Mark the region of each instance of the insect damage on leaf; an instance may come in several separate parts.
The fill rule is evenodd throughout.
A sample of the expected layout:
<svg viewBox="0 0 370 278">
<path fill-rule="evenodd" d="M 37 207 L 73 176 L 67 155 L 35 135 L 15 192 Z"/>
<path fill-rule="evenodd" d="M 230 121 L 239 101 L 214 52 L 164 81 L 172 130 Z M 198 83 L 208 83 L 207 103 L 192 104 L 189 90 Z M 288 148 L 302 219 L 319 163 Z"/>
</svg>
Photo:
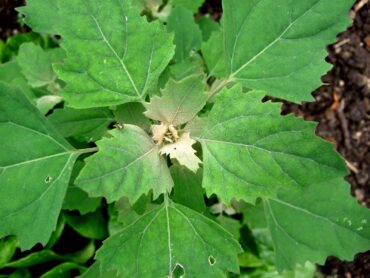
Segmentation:
<svg viewBox="0 0 370 278">
<path fill-rule="evenodd" d="M 177 129 L 172 125 L 162 123 L 159 125 L 152 125 L 153 136 L 153 140 L 157 142 L 160 147 L 159 152 L 162 155 L 168 155 L 172 159 L 176 159 L 179 163 L 181 165 L 185 166 L 192 171 L 196 173 L 199 168 L 199 164 L 203 162 L 195 155 L 196 151 L 191 147 L 197 142 L 190 138 L 190 132 L 184 132 L 179 135 Z"/>
</svg>

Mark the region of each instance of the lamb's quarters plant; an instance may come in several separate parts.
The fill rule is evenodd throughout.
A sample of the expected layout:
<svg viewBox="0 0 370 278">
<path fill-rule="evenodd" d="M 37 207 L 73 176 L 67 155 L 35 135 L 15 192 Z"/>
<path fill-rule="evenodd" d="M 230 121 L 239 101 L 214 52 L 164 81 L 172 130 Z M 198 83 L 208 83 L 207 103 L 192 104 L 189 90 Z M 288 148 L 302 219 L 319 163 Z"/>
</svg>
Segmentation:
<svg viewBox="0 0 370 278">
<path fill-rule="evenodd" d="M 48 47 L 29 42 L 21 45 L 18 56 L 0 66 L 0 134 L 2 141 L 0 162 L 0 267 L 23 268 L 15 272 L 26 275 L 28 266 L 51 260 L 63 262 L 43 275 L 47 277 L 76 270 L 84 277 L 236 277 L 259 276 L 267 272 L 279 278 L 278 272 L 294 271 L 310 277 L 314 276 L 314 263 L 322 264 L 329 255 L 349 260 L 357 253 L 370 249 L 370 212 L 355 201 L 344 178 L 348 173 L 344 161 L 329 143 L 315 136 L 316 123 L 308 122 L 291 115 L 280 115 L 281 104 L 263 101 L 266 95 L 297 102 L 312 100 L 311 91 L 321 84 L 320 78 L 331 66 L 325 62 L 325 46 L 351 23 L 347 14 L 354 0 L 223 0 L 223 16 L 219 23 L 206 16 L 193 16 L 203 1 L 117 0 L 28 0 L 26 6 L 19 8 L 27 25 L 58 43 Z M 92 241 L 77 254 L 61 255 L 51 250 L 67 226 Z M 11 261 L 16 248 L 27 250 L 40 242 L 45 248 L 19 260 Z M 95 254 L 95 263 L 87 270 L 83 265 Z M 95 252 L 95 242 L 103 239 L 103 245 Z"/>
</svg>

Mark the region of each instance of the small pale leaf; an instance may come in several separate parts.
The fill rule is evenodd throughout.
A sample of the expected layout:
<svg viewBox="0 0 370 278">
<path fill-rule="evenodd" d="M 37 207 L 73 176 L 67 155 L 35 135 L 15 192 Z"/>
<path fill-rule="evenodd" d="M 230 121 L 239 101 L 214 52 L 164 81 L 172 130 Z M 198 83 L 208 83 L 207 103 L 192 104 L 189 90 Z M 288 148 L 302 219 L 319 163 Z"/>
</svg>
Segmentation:
<svg viewBox="0 0 370 278">
<path fill-rule="evenodd" d="M 153 96 L 150 102 L 145 104 L 146 110 L 145 115 L 151 119 L 161 121 L 161 122 L 175 126 L 180 125 L 187 122 L 196 116 L 196 115 L 204 106 L 208 97 L 206 93 L 204 93 L 205 83 L 203 75 L 191 75 L 179 81 L 177 81 L 170 79 L 166 86 L 162 91 L 162 97 Z"/>
<path fill-rule="evenodd" d="M 165 145 L 159 150 L 160 154 L 164 154 L 169 155 L 171 159 L 176 159 L 181 165 L 185 166 L 192 171 L 196 173 L 199 168 L 199 164 L 203 162 L 195 155 L 196 151 L 193 149 L 192 145 L 196 143 L 196 141 L 190 138 L 189 133 L 184 133 L 180 136 L 179 140 L 175 143 Z"/>
</svg>

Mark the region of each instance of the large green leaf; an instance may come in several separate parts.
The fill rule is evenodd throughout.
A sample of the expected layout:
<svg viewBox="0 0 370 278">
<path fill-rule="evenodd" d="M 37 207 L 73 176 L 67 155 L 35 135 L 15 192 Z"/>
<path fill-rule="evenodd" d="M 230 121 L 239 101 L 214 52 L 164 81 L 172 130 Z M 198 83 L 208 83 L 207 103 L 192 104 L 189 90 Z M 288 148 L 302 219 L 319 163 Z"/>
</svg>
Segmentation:
<svg viewBox="0 0 370 278">
<path fill-rule="evenodd" d="M 18 242 L 16 238 L 17 237 L 11 236 L 1 239 L 0 240 L 0 269 L 10 261 L 15 253 L 18 246 Z"/>
<path fill-rule="evenodd" d="M 206 208 L 204 197 L 204 191 L 201 186 L 202 182 L 202 170 L 195 173 L 191 171 L 186 168 L 179 165 L 173 165 L 170 169 L 174 182 L 174 189 L 173 200 L 177 203 L 181 204 L 201 213 L 205 212 Z"/>
<path fill-rule="evenodd" d="M 59 48 L 52 49 L 47 51 L 43 50 L 41 47 L 32 43 L 26 43 L 21 45 L 17 59 L 17 61 L 22 70 L 22 72 L 28 81 L 29 85 L 32 87 L 40 87 L 51 84 L 55 81 L 57 77 L 55 73 L 52 68 L 52 64 L 57 62 L 61 62 L 65 55 L 63 50 Z"/>
<path fill-rule="evenodd" d="M 86 192 L 76 186 L 72 185 L 68 187 L 68 189 L 63 205 L 63 209 L 72 211 L 74 210 L 78 210 L 81 215 L 87 214 L 87 213 L 95 211 L 99 206 L 101 202 L 101 198 L 90 198 Z"/>
<path fill-rule="evenodd" d="M 73 228 L 76 232 L 83 236 L 88 238 L 93 239 L 101 240 L 107 237 L 108 233 L 107 225 L 107 221 L 105 220 L 101 210 L 97 210 L 97 211 L 83 215 L 75 215 L 66 213 L 64 216 L 68 225 Z"/>
<path fill-rule="evenodd" d="M 320 78 L 330 67 L 324 60 L 327 55 L 324 47 L 334 41 L 337 34 L 345 29 L 350 22 L 348 15 L 349 10 L 354 1 L 350 0 L 335 1 L 329 0 L 253 0 L 249 1 L 231 0 L 223 0 L 223 8 L 224 46 L 226 66 L 229 80 L 243 82 L 248 88 L 266 90 L 270 95 L 291 100 L 297 102 L 304 100 L 312 100 L 311 91 L 321 84 Z"/>
<path fill-rule="evenodd" d="M 6 63 L 0 64 L 0 81 L 7 83 L 15 87 L 17 87 L 21 89 L 27 97 L 31 100 L 35 99 L 35 93 L 30 86 L 29 86 L 27 81 L 23 74 L 22 75 L 21 69 L 17 61 L 16 60 L 12 60 L 12 61 Z"/>
<path fill-rule="evenodd" d="M 207 65 L 209 75 L 219 77 L 225 76 L 226 72 L 225 64 L 225 60 L 223 56 L 223 46 L 219 43 L 223 38 L 223 34 L 220 30 L 215 32 L 213 32 L 208 41 L 203 43 L 201 48 L 204 59 Z"/>
<path fill-rule="evenodd" d="M 329 181 L 315 183 L 299 191 L 291 191 L 285 190 L 280 193 L 276 199 L 271 199 L 264 202 L 267 218 L 275 247 L 277 268 L 281 269 L 292 268 L 298 263 L 302 265 L 307 261 L 323 264 L 328 256 L 335 256 L 345 260 L 352 260 L 356 253 L 370 250 L 370 211 L 357 203 L 356 199 L 351 196 L 348 184 L 341 177 Z"/>
<path fill-rule="evenodd" d="M 12 234 L 17 236 L 22 249 L 27 249 L 38 243 L 46 244 L 52 232 L 55 228 L 74 162 L 79 153 L 68 144 L 54 129 L 49 123 L 19 90 L 10 87 L 4 83 L 0 83 L 0 136 L 7 140 L 2 140 L 2 151 L 0 155 L 0 237 Z"/>
<path fill-rule="evenodd" d="M 50 120 L 64 137 L 73 137 L 81 140 L 90 142 L 99 139 L 107 132 L 109 124 L 114 121 L 114 117 L 112 113 L 108 108 L 75 109 L 66 107 L 62 109 L 57 109 L 48 117 Z"/>
<path fill-rule="evenodd" d="M 110 202 L 116 201 L 123 196 L 128 197 L 133 204 L 141 195 L 146 194 L 152 189 L 155 199 L 161 194 L 171 190 L 173 182 L 165 161 L 158 153 L 158 147 L 146 133 L 141 129 L 132 125 L 124 125 L 122 129 L 117 129 L 110 132 L 112 138 L 104 138 L 97 142 L 99 149 L 98 153 L 86 159 L 86 166 L 82 171 L 76 182 L 79 187 L 88 192 L 91 197 L 105 197 Z"/>
<path fill-rule="evenodd" d="M 145 107 L 140 103 L 127 103 L 119 106 L 113 111 L 115 116 L 116 121 L 121 124 L 128 124 L 135 125 L 140 127 L 144 130 L 148 132 L 150 131 L 151 122 L 150 121 L 144 114 L 145 110 Z"/>
<path fill-rule="evenodd" d="M 146 214 L 122 231 L 112 236 L 104 242 L 103 246 L 97 253 L 96 258 L 100 262 L 102 271 L 116 270 L 123 277 L 174 277 L 173 272 L 182 272 L 185 276 L 194 277 L 226 277 L 226 271 L 239 272 L 237 254 L 242 251 L 237 241 L 226 231 L 216 223 L 198 213 L 180 205 L 172 203 L 166 204 Z"/>
<path fill-rule="evenodd" d="M 49 1 L 41 0 L 27 0 L 27 5 L 16 9 L 22 14 L 25 15 L 25 23 L 32 28 L 33 32 L 37 32 L 51 34 L 58 34 L 59 31 L 58 26 L 60 20 L 58 8 L 58 4 L 59 0 L 47 0 Z"/>
<path fill-rule="evenodd" d="M 188 10 L 182 6 L 178 6 L 173 9 L 168 19 L 167 26 L 169 31 L 174 32 L 174 41 L 176 48 L 174 59 L 179 62 L 190 56 L 189 55 L 192 50 L 197 50 L 200 48 L 202 41 L 202 34 L 199 27 L 195 22 L 192 13 Z"/>
<path fill-rule="evenodd" d="M 335 152 L 331 144 L 315 136 L 314 132 L 316 124 L 312 122 L 306 122 L 291 115 L 287 116 L 280 116 L 280 104 L 274 103 L 261 103 L 264 93 L 253 91 L 246 93 L 242 93 L 238 85 L 229 90 L 224 90 L 218 97 L 215 105 L 210 113 L 200 140 L 202 144 L 204 163 L 204 170 L 203 185 L 206 189 L 208 195 L 215 193 L 225 202 L 229 203 L 233 198 L 240 199 L 253 203 L 257 197 L 275 196 L 277 188 L 282 187 L 288 188 L 303 187 L 316 182 L 321 182 L 346 175 L 347 171 L 343 161 Z"/>
<path fill-rule="evenodd" d="M 63 40 L 62 46 L 67 52 L 67 58 L 64 65 L 56 67 L 60 76 L 67 84 L 63 92 L 64 97 L 70 106 L 77 108 L 86 108 L 115 105 L 144 100 L 148 89 L 154 84 L 173 56 L 174 48 L 172 42 L 173 36 L 168 33 L 160 22 L 147 22 L 145 18 L 140 16 L 140 11 L 131 5 L 129 0 L 108 0 L 104 1 L 90 0 L 64 0 L 59 3 L 60 14 L 63 19 L 60 30 Z"/>
<path fill-rule="evenodd" d="M 94 212 L 100 205 L 101 201 L 101 198 L 90 198 L 87 193 L 78 187 L 74 185 L 74 182 L 84 165 L 83 161 L 78 160 L 76 162 L 71 175 L 71 181 L 64 199 L 63 205 L 63 209 L 71 211 L 76 210 L 81 214 L 79 215 L 84 215 L 90 212 Z"/>
<path fill-rule="evenodd" d="M 203 92 L 206 85 L 203 75 L 192 75 L 179 81 L 172 80 L 171 78 L 162 91 L 162 96 L 160 97 L 156 96 L 152 97 L 150 103 L 146 103 L 145 106 L 147 110 L 144 114 L 148 117 L 152 119 L 176 126 L 183 124 L 195 117 L 198 112 L 202 109 L 206 102 L 208 97 L 206 93 Z"/>
<path fill-rule="evenodd" d="M 66 262 L 65 262 L 54 267 L 39 277 L 42 278 L 59 278 L 66 277 L 64 278 L 71 277 L 76 273 L 77 270 L 79 273 L 83 273 L 86 269 L 87 268 L 74 263 Z"/>
</svg>

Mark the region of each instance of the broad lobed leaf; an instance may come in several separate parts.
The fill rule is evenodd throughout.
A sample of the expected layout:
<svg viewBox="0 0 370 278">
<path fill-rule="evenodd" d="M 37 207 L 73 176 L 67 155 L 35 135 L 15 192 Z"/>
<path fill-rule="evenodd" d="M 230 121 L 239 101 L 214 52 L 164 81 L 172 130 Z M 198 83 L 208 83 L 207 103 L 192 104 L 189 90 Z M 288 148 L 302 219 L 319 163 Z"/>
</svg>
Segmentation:
<svg viewBox="0 0 370 278">
<path fill-rule="evenodd" d="M 97 253 L 97 259 L 103 272 L 117 270 L 118 276 L 137 277 L 174 277 L 174 272 L 179 271 L 185 276 L 196 277 L 201 273 L 203 277 L 226 277 L 226 271 L 239 272 L 237 254 L 241 252 L 241 248 L 228 232 L 211 220 L 194 211 L 180 205 L 171 202 L 149 212 L 122 231 L 112 236 L 104 242 L 103 246 Z M 193 260 L 196 253 L 197 259 Z"/>
<path fill-rule="evenodd" d="M 139 10 L 131 5 L 130 1 L 118 0 L 97 1 L 93 0 L 64 0 L 59 3 L 60 16 L 64 19 L 60 23 L 60 33 L 63 38 L 62 46 L 67 52 L 67 58 L 64 65 L 56 67 L 61 79 L 65 81 L 67 85 L 63 92 L 64 97 L 70 106 L 77 108 L 87 108 L 122 104 L 128 102 L 143 101 L 149 88 L 154 84 L 173 56 L 174 47 L 172 43 L 173 36 L 168 33 L 160 22 L 147 22 L 145 18 L 141 17 Z"/>
<path fill-rule="evenodd" d="M 55 72 L 53 71 L 52 66 L 53 63 L 60 63 L 65 56 L 63 49 L 57 48 L 46 51 L 40 47 L 32 43 L 26 43 L 21 45 L 18 56 L 16 60 L 21 68 L 23 73 L 31 87 L 40 87 L 48 85 L 56 81 L 57 77 Z"/>
<path fill-rule="evenodd" d="M 61 0 L 50 0 L 46 1 L 42 0 L 27 0 L 27 5 L 16 9 L 25 16 L 24 20 L 27 25 L 31 27 L 34 32 L 37 32 L 49 34 L 59 34 L 60 30 L 58 26 L 61 20 L 59 15 L 58 4 Z"/>
<path fill-rule="evenodd" d="M 67 188 L 72 168 L 79 153 L 62 138 L 48 122 L 20 91 L 0 82 L 0 136 L 7 139 L 2 141 L 2 151 L 0 155 L 0 201 L 1 205 L 0 212 L 0 237 L 12 234 L 17 236 L 22 249 L 28 249 L 39 242 L 45 245 L 56 226 L 57 220 Z"/>
<path fill-rule="evenodd" d="M 370 214 L 368 209 L 360 206 L 350 194 L 350 188 L 343 178 L 339 177 L 325 182 L 315 182 L 301 190 L 295 191 L 283 190 L 278 194 L 277 198 L 264 200 L 264 205 L 269 227 L 275 247 L 277 269 L 281 270 L 293 268 L 297 263 L 302 265 L 307 261 L 323 264 L 328 256 L 334 256 L 344 260 L 352 260 L 356 253 L 370 250 Z"/>
<path fill-rule="evenodd" d="M 329 68 L 324 59 L 328 55 L 324 47 L 334 41 L 337 34 L 345 29 L 350 23 L 348 12 L 354 0 L 333 1 L 329 0 L 253 0 L 249 1 L 231 0 L 223 0 L 223 40 L 218 41 L 219 46 L 223 42 L 226 76 L 229 81 L 242 82 L 247 88 L 267 91 L 269 95 L 297 102 L 313 99 L 310 93 L 321 84 L 320 78 Z M 210 61 L 210 67 L 214 68 L 214 62 L 218 57 L 214 56 Z"/>
<path fill-rule="evenodd" d="M 176 6 L 171 12 L 170 16 L 168 17 L 167 28 L 170 32 L 174 32 L 174 44 L 176 45 L 176 49 L 174 59 L 177 63 L 189 57 L 191 51 L 194 50 L 194 51 L 199 50 L 202 42 L 202 35 L 198 25 L 194 22 L 193 13 L 181 6 Z"/>
<path fill-rule="evenodd" d="M 208 98 L 207 94 L 204 91 L 205 85 L 204 75 L 191 75 L 179 81 L 171 79 L 167 82 L 165 88 L 161 91 L 162 95 L 152 97 L 150 103 L 144 103 L 147 110 L 144 114 L 151 119 L 160 121 L 166 124 L 177 126 L 185 123 L 194 118 L 197 114 L 204 106 Z"/>
<path fill-rule="evenodd" d="M 96 143 L 99 149 L 98 153 L 86 159 L 86 166 L 81 172 L 76 181 L 77 186 L 88 192 L 91 197 L 105 197 L 110 202 L 116 201 L 123 196 L 128 197 L 133 204 L 141 195 L 146 194 L 153 190 L 154 200 L 162 193 L 169 192 L 174 185 L 164 158 L 159 155 L 158 147 L 146 133 L 141 128 L 131 125 L 124 125 L 122 129 L 117 129 L 110 131 L 111 138 L 104 138 Z"/>
<path fill-rule="evenodd" d="M 253 203 L 256 198 L 274 196 L 278 188 L 301 188 L 316 182 L 318 183 L 346 175 L 347 171 L 343 161 L 333 148 L 331 144 L 315 136 L 314 131 L 316 124 L 298 119 L 293 116 L 280 116 L 280 104 L 266 103 L 261 103 L 265 93 L 254 91 L 242 93 L 240 86 L 235 86 L 231 89 L 223 91 L 217 98 L 215 105 L 209 115 L 202 134 L 199 139 L 202 145 L 204 164 L 204 174 L 203 183 L 208 195 L 215 193 L 225 202 L 229 203 L 233 198 L 240 199 Z"/>
</svg>

